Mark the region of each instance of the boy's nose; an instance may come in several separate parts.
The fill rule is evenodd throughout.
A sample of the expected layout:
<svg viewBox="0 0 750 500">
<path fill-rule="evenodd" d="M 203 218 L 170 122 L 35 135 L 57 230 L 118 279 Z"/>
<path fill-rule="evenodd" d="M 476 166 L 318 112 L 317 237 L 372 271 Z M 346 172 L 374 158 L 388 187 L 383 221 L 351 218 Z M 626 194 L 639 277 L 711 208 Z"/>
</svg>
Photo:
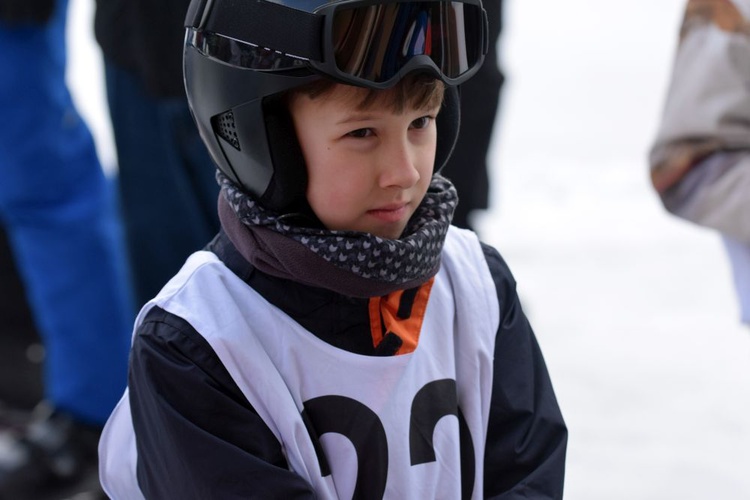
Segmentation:
<svg viewBox="0 0 750 500">
<path fill-rule="evenodd" d="M 410 145 L 407 141 L 392 141 L 392 143 L 387 145 L 381 159 L 381 170 L 380 181 L 381 187 L 397 187 L 405 189 L 413 186 L 420 180 L 420 175 L 415 163 L 417 155 L 414 146 Z"/>
</svg>

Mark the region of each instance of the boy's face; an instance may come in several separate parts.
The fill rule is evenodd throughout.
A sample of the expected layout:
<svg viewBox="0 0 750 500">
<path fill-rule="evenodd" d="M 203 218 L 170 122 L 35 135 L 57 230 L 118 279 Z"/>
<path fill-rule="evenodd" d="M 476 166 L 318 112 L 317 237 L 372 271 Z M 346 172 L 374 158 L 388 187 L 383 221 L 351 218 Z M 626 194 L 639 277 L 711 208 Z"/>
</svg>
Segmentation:
<svg viewBox="0 0 750 500">
<path fill-rule="evenodd" d="M 379 106 L 377 101 L 365 110 L 357 109 L 357 95 L 365 90 L 337 84 L 331 92 L 313 99 L 303 94 L 296 95 L 290 102 L 290 110 L 307 167 L 308 176 L 307 199 L 315 214 L 328 229 L 366 232 L 388 239 L 399 239 L 408 221 L 421 202 L 431 181 L 436 149 L 436 133 L 435 118 L 440 108 L 412 109 L 409 105 L 400 113 Z"/>
</svg>

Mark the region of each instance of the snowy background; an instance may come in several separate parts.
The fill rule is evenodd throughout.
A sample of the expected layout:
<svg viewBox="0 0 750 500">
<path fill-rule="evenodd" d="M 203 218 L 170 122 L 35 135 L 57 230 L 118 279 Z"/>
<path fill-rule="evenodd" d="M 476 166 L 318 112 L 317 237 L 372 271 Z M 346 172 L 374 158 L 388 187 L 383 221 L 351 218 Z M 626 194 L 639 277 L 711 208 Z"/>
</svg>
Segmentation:
<svg viewBox="0 0 750 500">
<path fill-rule="evenodd" d="M 507 76 L 493 151 L 492 210 L 477 218 L 483 238 L 500 249 L 516 275 L 522 300 L 538 335 L 570 432 L 565 498 L 572 500 L 750 500 L 750 330 L 738 324 L 738 309 L 725 256 L 717 236 L 666 215 L 648 182 L 646 155 L 658 123 L 683 6 L 682 0 L 632 0 L 615 4 L 599 0 L 508 0 L 501 60 Z M 70 85 L 80 109 L 95 132 L 102 161 L 108 169 L 114 169 L 114 152 L 106 111 L 100 53 L 91 36 L 93 0 L 72 0 L 69 34 Z"/>
</svg>

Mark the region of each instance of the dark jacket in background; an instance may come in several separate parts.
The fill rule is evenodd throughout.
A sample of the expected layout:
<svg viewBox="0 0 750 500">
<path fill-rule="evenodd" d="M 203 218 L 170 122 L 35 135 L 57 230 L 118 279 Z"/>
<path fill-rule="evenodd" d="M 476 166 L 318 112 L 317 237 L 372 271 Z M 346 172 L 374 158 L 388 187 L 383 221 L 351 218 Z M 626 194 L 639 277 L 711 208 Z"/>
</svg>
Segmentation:
<svg viewBox="0 0 750 500">
<path fill-rule="evenodd" d="M 105 57 L 123 68 L 134 72 L 143 82 L 154 97 L 177 97 L 185 95 L 182 73 L 182 58 L 184 34 L 184 18 L 190 0 L 98 0 L 94 23 L 96 39 L 102 50 Z"/>
<path fill-rule="evenodd" d="M 458 192 L 459 202 L 452 221 L 453 225 L 464 228 L 473 228 L 468 215 L 473 211 L 489 208 L 490 181 L 491 171 L 495 166 L 487 158 L 493 137 L 495 123 L 499 108 L 501 91 L 504 81 L 504 76 L 499 65 L 498 44 L 502 28 L 503 0 L 484 0 L 483 5 L 488 14 L 489 28 L 489 51 L 481 68 L 476 74 L 461 86 L 461 127 L 457 143 L 451 157 L 442 170 L 442 174 L 453 182 Z"/>
</svg>

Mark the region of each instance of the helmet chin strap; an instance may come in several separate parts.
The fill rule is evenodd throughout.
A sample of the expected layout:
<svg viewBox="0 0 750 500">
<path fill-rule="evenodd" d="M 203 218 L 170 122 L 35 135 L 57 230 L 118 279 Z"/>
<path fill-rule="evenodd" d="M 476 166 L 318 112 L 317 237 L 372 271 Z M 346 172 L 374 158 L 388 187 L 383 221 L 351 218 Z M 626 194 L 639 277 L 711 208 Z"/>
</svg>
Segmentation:
<svg viewBox="0 0 750 500">
<path fill-rule="evenodd" d="M 297 138 L 292 119 L 280 93 L 264 98 L 263 108 L 270 153 L 274 167 L 274 173 L 265 192 L 258 199 L 265 207 L 290 217 L 299 216 L 299 222 L 316 227 L 321 224 L 308 204 L 306 197 L 307 179 L 307 171 L 302 151 Z M 437 140 L 434 173 L 438 173 L 447 162 L 457 141 L 460 125 L 460 94 L 457 87 L 446 87 L 442 106 L 436 120 L 437 132 Z M 246 191 L 253 192 L 246 186 L 242 186 Z"/>
</svg>

